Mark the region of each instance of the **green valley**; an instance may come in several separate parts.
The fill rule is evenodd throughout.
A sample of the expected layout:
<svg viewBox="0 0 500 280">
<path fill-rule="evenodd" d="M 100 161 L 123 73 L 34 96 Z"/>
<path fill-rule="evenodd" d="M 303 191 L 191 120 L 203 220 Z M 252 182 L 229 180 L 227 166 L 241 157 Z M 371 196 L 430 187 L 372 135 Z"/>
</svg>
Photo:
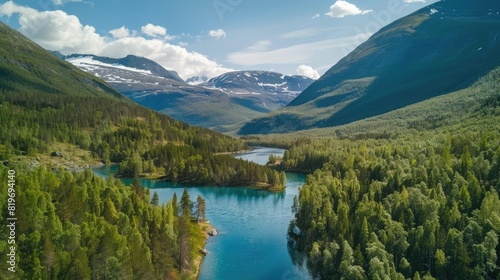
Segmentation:
<svg viewBox="0 0 500 280">
<path fill-rule="evenodd" d="M 145 58 L 131 55 L 122 58 L 71 56 L 74 64 L 97 76 L 90 75 L 39 47 L 21 34 L 0 22 L 0 181 L 9 187 L 0 192 L 1 225 L 15 223 L 15 231 L 4 225 L 0 231 L 0 262 L 6 264 L 12 257 L 4 252 L 15 251 L 16 274 L 0 274 L 1 279 L 399 279 L 500 279 L 500 40 L 500 3 L 490 1 L 442 0 L 396 20 L 375 33 L 316 80 L 264 71 L 230 71 L 199 86 L 188 85 L 175 72 Z M 226 56 L 231 61 L 246 61 L 245 67 L 260 65 L 256 56 L 261 53 L 279 62 L 284 52 L 319 45 L 307 43 L 281 48 L 277 41 L 261 41 Z M 362 16 L 372 11 L 338 0 L 324 16 Z M 281 39 L 293 41 L 343 29 L 317 27 L 286 32 Z M 160 26 L 148 25 L 141 31 L 163 48 L 171 38 Z M 202 41 L 227 39 L 221 28 L 195 38 Z M 174 119 L 178 117 L 240 136 L 236 138 Z M 126 40 L 140 40 L 124 26 L 110 34 L 126 33 Z M 248 110 L 258 112 L 259 117 L 241 124 L 251 115 Z M 339 7 L 355 9 L 354 13 L 339 14 Z M 312 67 L 301 65 L 301 70 L 318 75 Z M 118 92 L 98 77 L 104 78 L 132 100 Z M 88 167 L 107 164 L 101 173 Z M 320 41 L 322 48 L 334 40 Z M 320 13 L 310 20 L 322 21 Z M 162 72 L 153 78 L 151 69 Z M 138 105 L 134 100 L 163 113 Z M 169 89 L 160 95 L 160 86 Z M 128 60 L 129 67 L 117 62 Z M 220 235 L 207 240 L 207 235 Z M 264 90 L 270 94 L 263 99 Z"/>
</svg>

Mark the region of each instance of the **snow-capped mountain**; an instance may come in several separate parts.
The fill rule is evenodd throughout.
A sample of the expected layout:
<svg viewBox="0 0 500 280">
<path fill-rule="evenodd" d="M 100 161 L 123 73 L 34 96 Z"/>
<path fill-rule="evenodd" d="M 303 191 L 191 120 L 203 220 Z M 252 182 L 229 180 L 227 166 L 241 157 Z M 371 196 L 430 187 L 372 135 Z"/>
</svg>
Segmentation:
<svg viewBox="0 0 500 280">
<path fill-rule="evenodd" d="M 206 76 L 194 76 L 196 77 L 191 77 L 187 79 L 186 80 L 187 83 L 193 85 L 198 85 L 206 82 L 211 78 L 209 78 Z"/>
<path fill-rule="evenodd" d="M 145 58 L 130 55 L 124 58 L 118 59 L 88 55 L 74 54 L 63 58 L 83 70 L 103 79 L 114 88 L 141 105 L 148 107 L 194 125 L 199 125 L 225 131 L 227 126 L 246 121 L 259 115 L 281 107 L 290 102 L 301 90 L 306 88 L 313 81 L 307 78 L 298 76 L 288 76 L 277 73 L 260 71 L 233 72 L 224 74 L 199 85 L 190 84 L 180 78 L 176 72 L 165 69 L 155 62 Z"/>
<path fill-rule="evenodd" d="M 160 86 L 181 85 L 186 84 L 175 71 L 168 71 L 158 64 L 148 59 L 134 56 L 131 55 L 121 59 L 116 59 L 91 55 L 70 55 L 63 58 L 81 69 L 103 79 L 110 84 L 116 84 L 117 87 L 121 87 L 119 84 L 129 89 L 137 87 L 144 88 L 157 88 Z"/>
<path fill-rule="evenodd" d="M 311 84 L 315 80 L 302 76 L 294 75 L 292 76 L 270 71 L 235 71 L 226 73 L 211 79 L 200 85 L 210 89 L 218 89 L 230 95 L 270 95 L 267 97 L 262 97 L 267 99 L 271 98 L 279 107 L 286 105 Z"/>
</svg>

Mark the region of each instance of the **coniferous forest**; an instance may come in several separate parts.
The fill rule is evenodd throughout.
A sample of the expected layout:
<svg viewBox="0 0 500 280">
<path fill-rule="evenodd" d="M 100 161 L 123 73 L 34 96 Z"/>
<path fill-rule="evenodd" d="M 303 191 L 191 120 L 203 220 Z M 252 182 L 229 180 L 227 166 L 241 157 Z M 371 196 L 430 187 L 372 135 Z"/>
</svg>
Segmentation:
<svg viewBox="0 0 500 280">
<path fill-rule="evenodd" d="M 242 150 L 247 148 L 245 143 L 200 127 L 191 127 L 168 117 L 139 106 L 127 100 L 118 100 L 106 97 L 60 96 L 49 97 L 39 94 L 5 94 L 0 95 L 1 104 L 0 111 L 5 129 L 0 132 L 2 147 L 0 151 L 3 159 L 8 159 L 17 155 L 35 156 L 40 153 L 51 154 L 50 146 L 59 142 L 73 144 L 83 149 L 92 151 L 94 157 L 101 159 L 107 163 L 120 163 L 119 175 L 131 177 L 154 173 L 166 179 L 185 183 L 229 185 L 254 185 L 261 184 L 266 187 L 282 188 L 285 184 L 284 175 L 266 167 L 236 159 L 223 153 Z"/>
<path fill-rule="evenodd" d="M 136 182 L 130 187 L 126 187 L 116 179 L 103 179 L 95 175 L 89 170 L 78 173 L 71 173 L 61 170 L 56 173 L 44 166 L 28 172 L 16 174 L 16 230 L 19 234 L 16 241 L 19 245 L 17 251 L 18 264 L 14 276 L 18 279 L 173 279 L 197 274 L 197 268 L 191 262 L 200 255 L 199 251 L 205 238 L 192 218 L 195 214 L 192 200 L 183 196 L 179 204 L 175 197 L 166 204 L 158 205 L 158 201 L 150 198 L 149 191 Z M 0 180 L 7 181 L 7 166 L 0 168 Z M 0 246 L 3 252 L 8 245 L 6 237 L 1 239 Z M 1 201 L 7 201 L 8 196 L 7 192 L 1 192 Z M 9 260 L 5 253 L 0 258 L 4 264 Z M 7 215 L 2 215 L 0 222 L 5 223 Z"/>
</svg>

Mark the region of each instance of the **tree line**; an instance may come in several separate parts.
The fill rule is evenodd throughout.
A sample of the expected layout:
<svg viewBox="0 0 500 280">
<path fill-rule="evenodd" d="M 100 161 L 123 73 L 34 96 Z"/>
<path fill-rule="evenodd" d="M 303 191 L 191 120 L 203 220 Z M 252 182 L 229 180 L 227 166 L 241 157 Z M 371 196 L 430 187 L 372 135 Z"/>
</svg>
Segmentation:
<svg viewBox="0 0 500 280">
<path fill-rule="evenodd" d="M 285 186 L 284 175 L 268 168 L 220 154 L 246 149 L 247 145 L 242 141 L 199 127 L 192 127 L 127 101 L 113 98 L 74 95 L 42 95 L 29 93 L 0 95 L 0 115 L 4 121 L 4 129 L 0 133 L 0 158 L 7 159 L 19 155 L 35 156 L 40 153 L 50 153 L 52 145 L 60 142 L 73 144 L 92 152 L 93 156 L 107 163 L 113 162 L 120 163 L 119 175 L 133 177 L 147 174 L 160 174 L 164 179 L 186 183 L 226 185 L 260 185 L 277 189 L 281 189 Z"/>
<path fill-rule="evenodd" d="M 293 146 L 284 156 L 280 165 L 283 169 L 314 170 L 295 199 L 293 209 L 295 217 L 290 226 L 290 234 L 296 241 L 297 248 L 307 252 L 311 271 L 322 279 L 434 279 L 498 279 L 500 275 L 499 245 L 500 225 L 500 107 L 490 104 L 484 106 L 457 125 L 430 130 L 425 130 L 386 139 L 328 139 L 314 140 L 311 144 Z"/>
<path fill-rule="evenodd" d="M 144 157 L 153 159 L 153 165 L 163 168 L 164 178 L 168 180 L 194 184 L 213 184 L 221 186 L 240 186 L 259 185 L 263 187 L 279 188 L 283 188 L 286 183 L 285 173 L 276 171 L 265 166 L 262 166 L 252 162 L 235 158 L 231 155 L 223 154 L 214 154 L 205 152 L 201 152 L 189 147 L 180 147 L 177 145 L 169 144 L 156 147 L 147 152 Z"/>
</svg>

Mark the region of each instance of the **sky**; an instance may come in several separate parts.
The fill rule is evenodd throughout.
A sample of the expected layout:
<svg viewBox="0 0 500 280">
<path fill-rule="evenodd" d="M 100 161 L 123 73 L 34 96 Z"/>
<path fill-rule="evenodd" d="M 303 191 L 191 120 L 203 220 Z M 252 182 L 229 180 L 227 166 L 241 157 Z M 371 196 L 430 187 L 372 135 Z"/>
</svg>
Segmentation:
<svg viewBox="0 0 500 280">
<path fill-rule="evenodd" d="M 286 74 L 300 74 L 316 79 L 379 29 L 393 21 L 437 1 L 432 0 L 229 0 L 15 0 L 11 1 L 0 1 L 0 20 L 23 34 L 48 50 L 59 51 L 64 54 L 91 54 L 119 58 L 132 54 L 154 60 L 167 69 L 177 71 L 182 78 L 199 77 L 213 77 L 232 70 L 259 70 L 274 71 Z"/>
</svg>

